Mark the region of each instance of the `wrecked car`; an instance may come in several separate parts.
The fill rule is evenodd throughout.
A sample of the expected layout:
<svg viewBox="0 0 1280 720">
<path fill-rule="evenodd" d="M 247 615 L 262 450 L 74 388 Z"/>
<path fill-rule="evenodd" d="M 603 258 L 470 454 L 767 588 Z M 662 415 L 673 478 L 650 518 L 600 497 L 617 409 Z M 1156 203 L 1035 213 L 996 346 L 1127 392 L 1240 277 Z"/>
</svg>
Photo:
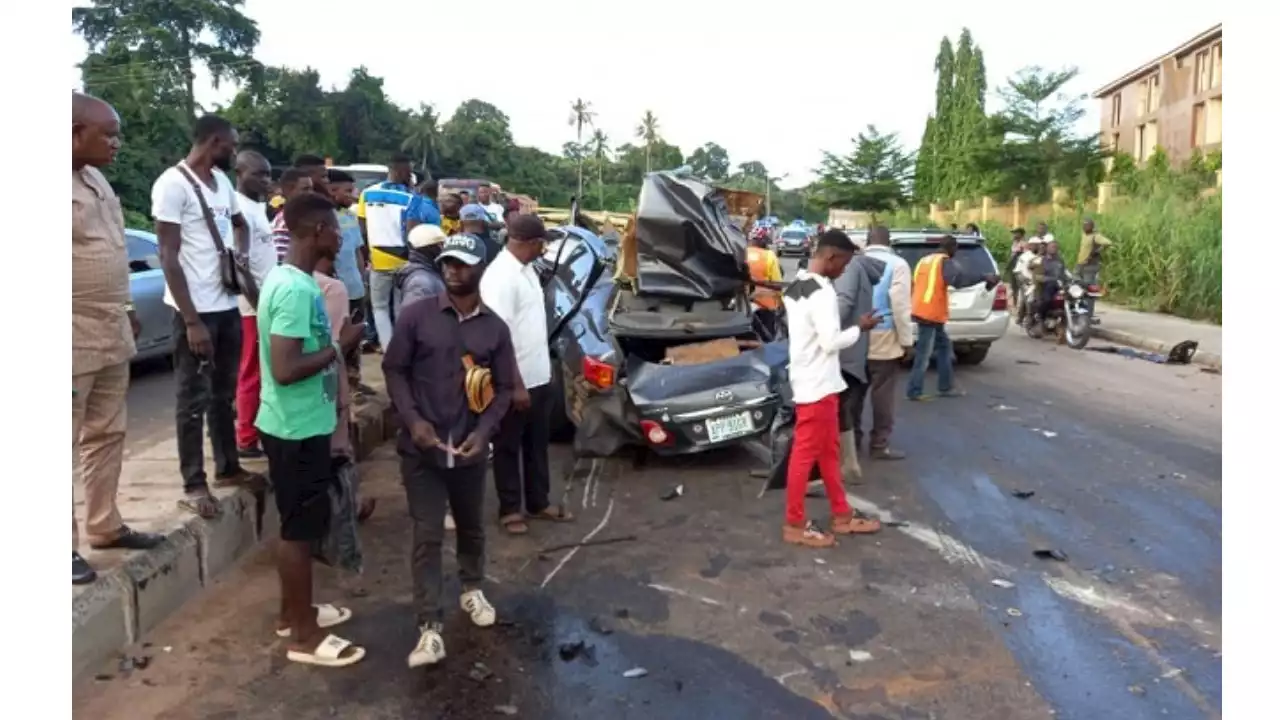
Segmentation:
<svg viewBox="0 0 1280 720">
<path fill-rule="evenodd" d="M 665 455 L 692 453 L 742 442 L 768 432 L 781 402 L 787 357 L 786 342 L 763 342 L 755 330 L 748 292 L 743 211 L 730 205 L 741 196 L 716 189 L 699 179 L 667 172 L 650 173 L 642 187 L 636 214 L 618 246 L 610 245 L 585 228 L 570 225 L 554 229 L 538 268 L 547 290 L 549 343 L 553 368 L 553 437 L 573 435 L 575 452 L 581 457 L 606 457 L 633 446 Z"/>
</svg>

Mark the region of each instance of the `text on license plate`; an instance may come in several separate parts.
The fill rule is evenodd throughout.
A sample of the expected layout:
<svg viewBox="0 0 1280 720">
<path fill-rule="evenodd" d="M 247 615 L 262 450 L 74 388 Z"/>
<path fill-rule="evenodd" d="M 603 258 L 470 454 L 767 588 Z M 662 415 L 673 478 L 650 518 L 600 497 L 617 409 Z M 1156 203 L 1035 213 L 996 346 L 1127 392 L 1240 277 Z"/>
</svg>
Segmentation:
<svg viewBox="0 0 1280 720">
<path fill-rule="evenodd" d="M 751 434 L 755 429 L 752 421 L 750 412 L 742 412 L 737 414 L 706 420 L 706 426 L 708 440 L 713 443 L 742 436 Z"/>
</svg>

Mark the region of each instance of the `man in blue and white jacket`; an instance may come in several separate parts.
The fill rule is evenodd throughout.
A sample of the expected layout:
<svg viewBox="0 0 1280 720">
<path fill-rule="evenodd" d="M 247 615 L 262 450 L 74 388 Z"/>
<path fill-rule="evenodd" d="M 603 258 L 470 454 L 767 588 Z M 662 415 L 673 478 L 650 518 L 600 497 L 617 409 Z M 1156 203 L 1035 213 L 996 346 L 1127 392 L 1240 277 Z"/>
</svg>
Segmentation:
<svg viewBox="0 0 1280 720">
<path fill-rule="evenodd" d="M 886 269 L 873 288 L 873 310 L 881 318 L 880 322 L 869 334 L 867 357 L 868 393 L 871 402 L 873 419 L 870 437 L 870 458 L 880 460 L 900 460 L 906 455 L 888 446 L 893 427 L 897 398 L 896 385 L 900 360 L 914 344 L 911 320 L 912 275 L 909 264 L 891 248 L 889 230 L 883 226 L 875 226 L 869 232 L 866 256 L 883 262 Z M 862 406 L 860 402 L 855 409 L 860 417 Z"/>
</svg>

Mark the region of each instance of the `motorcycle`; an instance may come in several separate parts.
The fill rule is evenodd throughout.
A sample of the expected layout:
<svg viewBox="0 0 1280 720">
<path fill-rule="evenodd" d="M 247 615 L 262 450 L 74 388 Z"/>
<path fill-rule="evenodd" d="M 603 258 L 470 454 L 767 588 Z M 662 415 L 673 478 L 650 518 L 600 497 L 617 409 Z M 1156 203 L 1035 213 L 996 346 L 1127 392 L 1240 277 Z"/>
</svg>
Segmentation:
<svg viewBox="0 0 1280 720">
<path fill-rule="evenodd" d="M 1034 305 L 1034 291 L 1030 291 L 1022 304 L 1028 309 L 1019 311 L 1020 319 L 1024 321 L 1028 335 L 1036 340 L 1042 338 L 1046 332 L 1055 334 L 1072 349 L 1083 349 L 1091 337 L 1093 327 L 1099 323 L 1093 316 L 1093 308 L 1097 299 L 1104 295 L 1100 285 L 1086 283 L 1083 279 L 1067 272 L 1065 286 L 1055 294 L 1047 314 L 1037 322 L 1034 317 L 1030 317 L 1031 309 Z"/>
</svg>

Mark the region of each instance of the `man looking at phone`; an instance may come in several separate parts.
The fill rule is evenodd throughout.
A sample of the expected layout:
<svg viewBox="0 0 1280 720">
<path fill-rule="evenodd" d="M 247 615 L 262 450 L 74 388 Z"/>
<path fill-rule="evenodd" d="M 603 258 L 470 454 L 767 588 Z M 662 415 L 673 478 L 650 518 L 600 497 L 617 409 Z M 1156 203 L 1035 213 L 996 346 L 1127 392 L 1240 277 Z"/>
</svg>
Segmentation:
<svg viewBox="0 0 1280 720">
<path fill-rule="evenodd" d="M 407 659 L 410 667 L 434 664 L 444 659 L 442 546 L 446 510 L 452 510 L 456 528 L 456 549 L 462 590 L 460 605 L 477 627 L 493 626 L 497 613 L 483 594 L 485 539 L 483 516 L 488 444 L 512 403 L 519 372 L 508 325 L 481 302 L 479 291 L 485 249 L 476 237 L 462 233 L 447 239 L 439 256 L 446 292 L 404 305 L 382 363 L 389 394 L 401 423 L 397 446 L 401 459 L 401 472 L 413 525 L 412 580 L 420 640 Z M 478 390 L 473 387 L 473 373 L 479 373 Z"/>
<path fill-rule="evenodd" d="M 914 342 L 911 320 L 911 270 L 909 264 L 891 248 L 889 230 L 884 226 L 875 226 L 869 232 L 866 256 L 885 262 L 886 270 L 872 290 L 874 312 L 880 320 L 869 336 L 867 369 L 872 416 L 872 425 L 869 442 L 871 458 L 877 460 L 898 460 L 906 457 L 903 453 L 889 447 L 889 439 L 893 429 L 897 398 L 896 387 L 900 360 Z M 860 445 L 860 425 L 855 423 L 855 435 Z M 861 403 L 854 407 L 855 417 L 861 417 Z"/>
<path fill-rule="evenodd" d="M 842 476 L 857 479 L 862 476 L 858 455 L 862 437 L 862 412 L 869 389 L 868 357 L 869 333 L 863 331 L 854 344 L 840 351 L 841 372 L 847 388 L 841 395 L 840 432 Z M 857 251 L 856 246 L 854 255 L 846 271 L 832 282 L 838 298 L 841 329 L 856 325 L 858 318 L 873 312 L 873 289 L 885 273 L 885 262 Z"/>
</svg>

